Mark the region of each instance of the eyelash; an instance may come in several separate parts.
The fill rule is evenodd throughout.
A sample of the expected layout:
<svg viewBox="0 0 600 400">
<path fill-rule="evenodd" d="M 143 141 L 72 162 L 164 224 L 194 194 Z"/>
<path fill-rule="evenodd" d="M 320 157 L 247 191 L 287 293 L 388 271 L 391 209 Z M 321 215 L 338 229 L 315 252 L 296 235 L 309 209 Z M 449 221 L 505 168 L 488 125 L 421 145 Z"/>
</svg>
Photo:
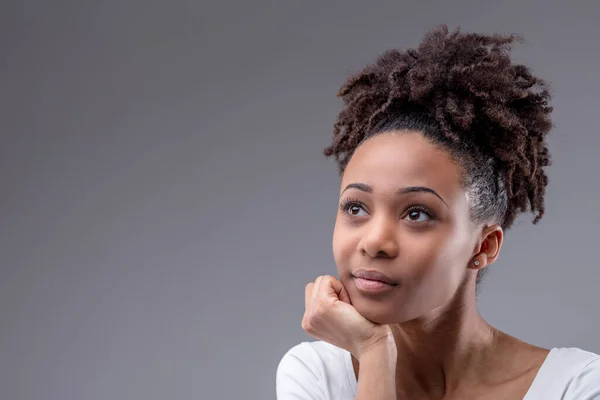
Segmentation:
<svg viewBox="0 0 600 400">
<path fill-rule="evenodd" d="M 357 206 L 365 209 L 364 204 L 359 200 L 355 198 L 347 198 L 339 205 L 339 209 L 346 214 L 346 216 L 352 218 L 356 217 L 346 212 L 350 206 Z M 414 205 L 409 207 L 404 211 L 403 216 L 405 217 L 409 213 L 413 211 L 419 211 L 425 213 L 429 217 L 431 221 L 436 219 L 436 215 L 429 208 L 422 206 L 418 205 Z M 421 223 L 423 222 L 418 222 L 410 221 L 416 223 Z"/>
</svg>

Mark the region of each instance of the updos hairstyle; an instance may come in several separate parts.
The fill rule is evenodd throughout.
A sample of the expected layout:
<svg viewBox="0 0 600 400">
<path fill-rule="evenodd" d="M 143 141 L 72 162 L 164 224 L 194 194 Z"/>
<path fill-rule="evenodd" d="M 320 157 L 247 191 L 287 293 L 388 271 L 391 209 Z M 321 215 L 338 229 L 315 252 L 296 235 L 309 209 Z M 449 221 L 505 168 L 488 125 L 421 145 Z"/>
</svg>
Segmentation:
<svg viewBox="0 0 600 400">
<path fill-rule="evenodd" d="M 461 168 L 464 187 L 470 202 L 471 219 L 474 224 L 485 222 L 498 223 L 505 230 L 511 226 L 520 212 L 530 211 L 535 214 L 533 224 L 537 223 L 544 214 L 544 195 L 548 180 L 543 168 L 551 164 L 545 137 L 552 127 L 549 89 L 547 83 L 535 76 L 527 66 L 512 63 L 509 54 L 511 44 L 522 39 L 519 35 L 462 33 L 459 28 L 450 33 L 446 24 L 428 32 L 417 48 L 405 50 L 391 49 L 380 55 L 375 61 L 347 80 L 337 93 L 344 105 L 333 126 L 333 142 L 323 151 L 326 157 L 334 156 L 341 176 L 354 151 L 364 140 L 384 132 L 408 130 L 421 132 L 427 139 L 448 151 Z"/>
</svg>

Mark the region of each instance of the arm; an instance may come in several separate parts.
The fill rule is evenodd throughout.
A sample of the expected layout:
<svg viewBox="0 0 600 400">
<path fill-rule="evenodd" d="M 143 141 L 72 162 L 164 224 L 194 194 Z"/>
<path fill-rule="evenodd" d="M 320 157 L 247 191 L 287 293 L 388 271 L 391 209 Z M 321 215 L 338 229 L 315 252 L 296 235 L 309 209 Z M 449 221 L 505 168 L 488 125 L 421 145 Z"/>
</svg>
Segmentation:
<svg viewBox="0 0 600 400">
<path fill-rule="evenodd" d="M 396 400 L 395 372 L 396 368 L 397 352 L 393 337 L 389 337 L 387 341 L 383 341 L 367 350 L 360 356 L 360 369 L 358 379 L 356 400 Z"/>
<path fill-rule="evenodd" d="M 333 276 L 320 276 L 312 283 L 307 284 L 305 291 L 305 311 L 302 321 L 302 327 L 309 335 L 338 347 L 346 350 L 355 356 L 361 364 L 357 389 L 356 400 L 395 400 L 395 371 L 397 348 L 389 325 L 376 324 L 362 316 L 351 303 L 349 296 L 341 282 Z"/>
</svg>

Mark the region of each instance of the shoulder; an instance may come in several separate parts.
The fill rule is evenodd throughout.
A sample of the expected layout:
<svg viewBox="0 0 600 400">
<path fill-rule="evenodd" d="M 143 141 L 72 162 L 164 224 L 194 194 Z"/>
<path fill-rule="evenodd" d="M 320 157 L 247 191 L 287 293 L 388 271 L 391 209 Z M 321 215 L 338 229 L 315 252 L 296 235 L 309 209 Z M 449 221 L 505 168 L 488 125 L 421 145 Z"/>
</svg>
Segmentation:
<svg viewBox="0 0 600 400">
<path fill-rule="evenodd" d="M 600 355 L 577 348 L 561 348 L 557 350 L 557 369 L 562 361 L 565 363 L 563 369 L 567 376 L 569 382 L 565 392 L 565 399 L 590 400 L 600 400 Z"/>
<path fill-rule="evenodd" d="M 341 393 L 346 392 L 350 393 L 352 389 L 351 381 L 348 377 L 347 365 L 350 360 L 349 352 L 323 341 L 314 341 L 312 342 L 302 342 L 289 349 L 283 356 L 279 362 L 276 374 L 276 388 L 278 400 L 290 398 L 299 399 L 330 399 L 333 395 L 337 396 Z"/>
<path fill-rule="evenodd" d="M 561 393 L 561 400 L 600 400 L 600 355 L 581 349 L 572 347 L 566 348 L 553 348 L 542 366 L 534 383 L 534 387 L 541 391 L 551 390 L 552 393 Z"/>
</svg>

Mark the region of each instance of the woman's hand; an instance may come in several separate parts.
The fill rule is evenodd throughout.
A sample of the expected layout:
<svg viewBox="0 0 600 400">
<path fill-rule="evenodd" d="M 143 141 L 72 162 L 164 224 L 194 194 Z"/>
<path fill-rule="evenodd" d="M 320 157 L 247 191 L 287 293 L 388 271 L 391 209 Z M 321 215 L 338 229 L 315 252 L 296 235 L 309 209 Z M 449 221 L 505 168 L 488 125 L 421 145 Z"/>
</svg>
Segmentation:
<svg viewBox="0 0 600 400">
<path fill-rule="evenodd" d="M 302 321 L 302 328 L 311 336 L 347 350 L 359 359 L 361 355 L 374 346 L 383 345 L 390 341 L 393 343 L 393 338 L 389 326 L 375 324 L 363 317 L 351 304 L 348 294 L 340 281 L 333 276 L 325 275 L 306 285 L 305 294 L 305 311 Z"/>
</svg>

